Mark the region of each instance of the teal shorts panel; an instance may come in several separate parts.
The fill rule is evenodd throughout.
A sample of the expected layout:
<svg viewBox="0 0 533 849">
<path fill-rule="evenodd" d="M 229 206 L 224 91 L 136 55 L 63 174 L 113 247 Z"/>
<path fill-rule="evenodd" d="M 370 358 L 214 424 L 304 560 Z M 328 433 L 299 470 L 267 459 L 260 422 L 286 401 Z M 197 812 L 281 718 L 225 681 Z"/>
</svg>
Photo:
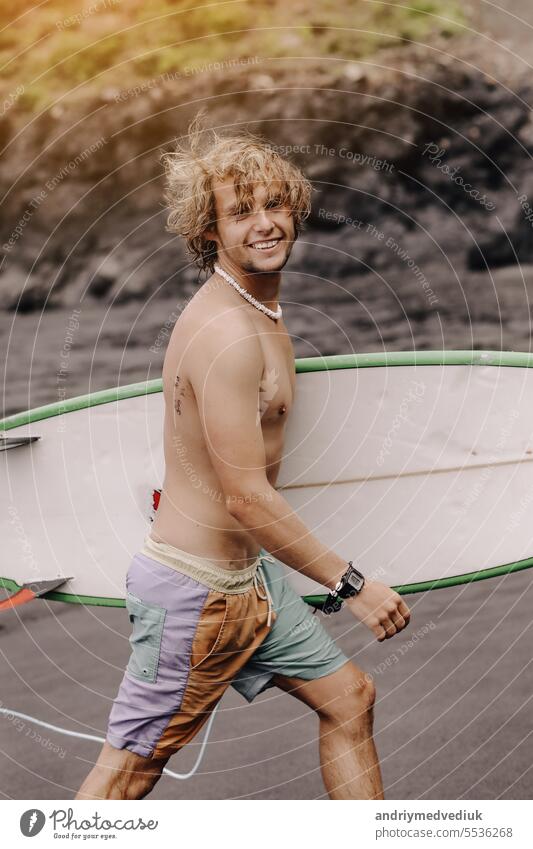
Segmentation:
<svg viewBox="0 0 533 849">
<path fill-rule="evenodd" d="M 263 559 L 262 568 L 271 596 L 276 616 L 269 634 L 232 682 L 232 686 L 250 702 L 261 692 L 274 685 L 272 679 L 275 674 L 307 680 L 313 680 L 335 672 L 349 660 L 332 639 L 320 622 L 319 615 L 298 595 L 289 582 L 279 561 L 273 563 Z M 261 553 L 268 553 L 262 548 Z"/>
</svg>

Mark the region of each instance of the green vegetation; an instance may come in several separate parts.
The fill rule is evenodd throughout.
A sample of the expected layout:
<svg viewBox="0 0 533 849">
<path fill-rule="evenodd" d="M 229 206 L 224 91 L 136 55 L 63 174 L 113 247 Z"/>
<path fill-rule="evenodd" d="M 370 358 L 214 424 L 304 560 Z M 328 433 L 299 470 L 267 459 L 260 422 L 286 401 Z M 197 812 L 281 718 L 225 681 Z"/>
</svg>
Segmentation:
<svg viewBox="0 0 533 849">
<path fill-rule="evenodd" d="M 106 88 L 126 89 L 161 75 L 234 59 L 268 59 L 289 56 L 362 59 L 381 47 L 412 41 L 426 42 L 436 35 L 449 36 L 459 31 L 465 21 L 460 0 L 386 0 L 206 0 L 202 2 L 187 0 L 97 0 L 78 2 L 71 0 L 46 0 L 38 6 L 31 0 L 2 0 L 0 11 L 0 94 L 3 101 L 18 87 L 16 109 L 38 109 L 48 106 L 63 96 L 76 97 L 75 89 L 87 96 Z M 260 70 L 268 72 L 266 63 Z"/>
</svg>

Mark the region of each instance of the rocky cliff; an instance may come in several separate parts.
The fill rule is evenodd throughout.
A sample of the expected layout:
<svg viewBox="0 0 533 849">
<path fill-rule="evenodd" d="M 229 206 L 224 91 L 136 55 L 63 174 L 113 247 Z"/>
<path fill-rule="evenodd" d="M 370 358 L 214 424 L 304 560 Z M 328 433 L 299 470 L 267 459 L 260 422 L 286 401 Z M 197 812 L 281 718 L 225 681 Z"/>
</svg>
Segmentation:
<svg viewBox="0 0 533 849">
<path fill-rule="evenodd" d="M 365 274 L 412 274 L 415 310 L 446 299 L 441 280 L 461 271 L 532 261 L 533 181 L 530 165 L 533 148 L 532 84 L 508 58 L 491 62 L 475 42 L 441 40 L 429 47 L 384 51 L 365 61 L 290 59 L 249 62 L 197 70 L 193 75 L 163 75 L 143 87 L 104 89 L 96 98 L 66 107 L 55 106 L 30 120 L 5 107 L 0 123 L 3 152 L 0 163 L 1 229 L 0 307 L 6 310 L 27 310 L 75 305 L 85 298 L 114 302 L 182 291 L 198 282 L 198 270 L 192 266 L 179 239 L 166 231 L 159 154 L 181 135 L 200 106 L 206 106 L 213 126 L 248 126 L 298 163 L 312 180 L 315 190 L 312 215 L 295 250 L 292 269 L 346 282 Z"/>
</svg>

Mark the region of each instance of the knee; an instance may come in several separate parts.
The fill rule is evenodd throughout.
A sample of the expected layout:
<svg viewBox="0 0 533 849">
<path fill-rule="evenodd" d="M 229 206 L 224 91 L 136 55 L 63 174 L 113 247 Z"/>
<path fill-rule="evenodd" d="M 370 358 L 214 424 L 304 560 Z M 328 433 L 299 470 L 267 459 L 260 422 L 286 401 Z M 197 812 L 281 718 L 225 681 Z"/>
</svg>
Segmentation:
<svg viewBox="0 0 533 849">
<path fill-rule="evenodd" d="M 376 700 L 376 687 L 374 681 L 370 675 L 366 671 L 358 682 L 358 686 L 356 699 L 360 700 L 367 708 L 368 710 L 372 710 Z"/>
<path fill-rule="evenodd" d="M 345 685 L 342 692 L 320 711 L 321 718 L 326 719 L 335 724 L 351 729 L 356 726 L 367 723 L 371 719 L 376 697 L 376 688 L 371 675 L 355 668 L 353 674 Z"/>
<path fill-rule="evenodd" d="M 123 772 L 118 773 L 111 777 L 105 788 L 105 793 L 104 798 L 126 800 L 130 801 L 143 799 L 149 794 L 161 776 L 162 771 L 157 771 L 141 772 L 137 771 L 133 773 Z"/>
<path fill-rule="evenodd" d="M 346 682 L 343 693 L 344 701 L 358 707 L 369 710 L 373 707 L 376 697 L 376 688 L 373 679 L 370 674 L 362 670 L 357 667 L 353 667 L 350 679 Z"/>
<path fill-rule="evenodd" d="M 134 769 L 128 764 L 110 766 L 98 764 L 94 767 L 77 794 L 76 799 L 129 800 L 136 800 L 144 798 L 153 788 L 161 776 L 164 766 L 164 762 L 147 761 L 145 765 L 138 766 Z"/>
<path fill-rule="evenodd" d="M 119 792 L 118 798 L 126 800 L 137 800 L 142 799 L 149 794 L 161 776 L 161 771 L 155 773 L 139 774 L 137 773 L 124 781 L 121 782 L 121 786 L 117 788 Z"/>
<path fill-rule="evenodd" d="M 144 758 L 140 762 L 140 756 L 134 756 L 135 760 L 135 765 L 134 769 L 122 771 L 117 777 L 115 790 L 119 793 L 119 798 L 126 800 L 137 800 L 142 799 L 151 792 L 155 785 L 161 777 L 167 758 Z"/>
</svg>

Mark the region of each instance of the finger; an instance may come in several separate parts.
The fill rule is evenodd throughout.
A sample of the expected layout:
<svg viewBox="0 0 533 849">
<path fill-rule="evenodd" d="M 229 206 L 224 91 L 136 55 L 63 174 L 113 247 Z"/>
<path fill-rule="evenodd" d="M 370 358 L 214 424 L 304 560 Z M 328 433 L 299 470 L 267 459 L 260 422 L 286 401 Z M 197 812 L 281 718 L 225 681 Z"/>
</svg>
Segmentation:
<svg viewBox="0 0 533 849">
<path fill-rule="evenodd" d="M 409 622 L 410 618 L 410 610 L 403 600 L 400 600 L 399 604 L 398 605 L 398 610 L 400 613 L 404 618 L 406 622 Z"/>
<path fill-rule="evenodd" d="M 398 630 L 400 630 L 404 628 L 406 624 L 404 617 L 397 611 L 393 611 L 390 615 L 390 617 L 393 622 Z"/>
<path fill-rule="evenodd" d="M 374 627 L 374 632 L 377 638 L 380 642 L 386 639 L 387 636 L 385 630 L 380 623 Z"/>
<path fill-rule="evenodd" d="M 396 632 L 396 627 L 394 623 L 389 618 L 381 622 L 383 628 L 386 633 L 386 638 L 392 637 Z"/>
</svg>

